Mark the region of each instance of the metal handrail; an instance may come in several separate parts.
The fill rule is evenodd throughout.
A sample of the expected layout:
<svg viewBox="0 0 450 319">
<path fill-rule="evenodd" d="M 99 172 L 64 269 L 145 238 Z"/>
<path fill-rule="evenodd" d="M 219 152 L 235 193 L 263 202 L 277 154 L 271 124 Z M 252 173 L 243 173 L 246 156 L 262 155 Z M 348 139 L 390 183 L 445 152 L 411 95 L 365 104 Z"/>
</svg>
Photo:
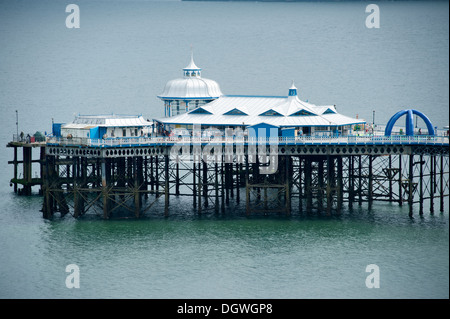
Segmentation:
<svg viewBox="0 0 450 319">
<path fill-rule="evenodd" d="M 157 145 L 180 144 L 261 144 L 294 145 L 395 145 L 449 145 L 449 136 L 433 136 L 421 135 L 407 136 L 403 135 L 381 136 L 359 136 L 349 135 L 347 136 L 313 136 L 279 137 L 256 138 L 248 137 L 217 137 L 213 138 L 199 137 L 137 137 L 100 139 L 51 137 L 47 137 L 47 144 L 53 144 L 65 146 L 106 147 L 123 147 Z"/>
</svg>

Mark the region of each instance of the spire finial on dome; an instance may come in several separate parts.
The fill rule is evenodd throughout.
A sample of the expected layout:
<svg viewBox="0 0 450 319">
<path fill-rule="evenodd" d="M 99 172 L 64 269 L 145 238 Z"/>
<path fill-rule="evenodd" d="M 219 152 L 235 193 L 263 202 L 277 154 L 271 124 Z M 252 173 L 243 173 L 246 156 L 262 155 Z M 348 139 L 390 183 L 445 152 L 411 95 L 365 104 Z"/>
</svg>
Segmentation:
<svg viewBox="0 0 450 319">
<path fill-rule="evenodd" d="M 183 69 L 186 70 L 201 70 L 201 68 L 197 67 L 194 61 L 193 57 L 193 53 L 192 44 L 191 47 L 191 57 L 190 62 L 188 66 Z"/>
<path fill-rule="evenodd" d="M 297 96 L 297 88 L 295 87 L 294 80 L 292 80 L 292 82 L 291 86 L 289 90 L 289 94 L 287 95 L 292 96 Z"/>
<path fill-rule="evenodd" d="M 291 89 L 296 89 L 295 85 L 295 81 L 293 80 L 292 79 L 291 85 Z"/>
<path fill-rule="evenodd" d="M 190 45 L 191 53 L 191 57 L 189 65 L 187 66 L 183 69 L 185 77 L 192 77 L 192 76 L 196 77 L 200 77 L 201 75 L 201 68 L 197 67 L 194 61 L 193 56 L 193 51 L 192 44 Z"/>
</svg>

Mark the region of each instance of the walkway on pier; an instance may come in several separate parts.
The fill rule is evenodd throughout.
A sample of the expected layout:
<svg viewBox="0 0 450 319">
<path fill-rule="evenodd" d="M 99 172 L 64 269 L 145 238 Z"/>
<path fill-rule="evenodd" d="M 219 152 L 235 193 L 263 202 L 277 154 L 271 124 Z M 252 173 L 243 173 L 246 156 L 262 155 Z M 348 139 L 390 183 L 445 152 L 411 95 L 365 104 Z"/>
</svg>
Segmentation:
<svg viewBox="0 0 450 319">
<path fill-rule="evenodd" d="M 432 136 L 420 135 L 410 136 L 398 135 L 388 136 L 368 135 L 366 136 L 312 136 L 290 137 L 260 138 L 226 137 L 211 138 L 197 137 L 147 137 L 125 138 L 92 139 L 86 138 L 75 138 L 49 137 L 47 140 L 47 145 L 91 147 L 98 148 L 121 147 L 154 146 L 169 146 L 179 144 L 235 144 L 246 145 L 261 144 L 284 145 L 440 145 L 444 146 L 449 145 L 449 136 Z"/>
</svg>

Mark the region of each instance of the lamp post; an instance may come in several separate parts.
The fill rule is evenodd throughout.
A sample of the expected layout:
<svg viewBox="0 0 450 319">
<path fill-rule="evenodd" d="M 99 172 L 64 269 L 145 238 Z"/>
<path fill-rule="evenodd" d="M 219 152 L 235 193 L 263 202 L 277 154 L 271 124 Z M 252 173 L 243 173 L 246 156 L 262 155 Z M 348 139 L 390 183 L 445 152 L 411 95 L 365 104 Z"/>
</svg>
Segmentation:
<svg viewBox="0 0 450 319">
<path fill-rule="evenodd" d="M 18 130 L 18 110 L 16 110 L 16 133 L 17 139 L 19 137 Z"/>
</svg>

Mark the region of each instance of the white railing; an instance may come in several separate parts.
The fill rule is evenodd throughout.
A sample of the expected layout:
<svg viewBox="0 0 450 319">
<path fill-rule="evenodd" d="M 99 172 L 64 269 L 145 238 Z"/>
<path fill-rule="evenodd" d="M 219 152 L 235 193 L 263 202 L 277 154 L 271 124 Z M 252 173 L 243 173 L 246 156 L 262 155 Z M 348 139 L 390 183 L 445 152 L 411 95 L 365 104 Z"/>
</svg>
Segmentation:
<svg viewBox="0 0 450 319">
<path fill-rule="evenodd" d="M 189 144 L 220 144 L 224 143 L 229 144 L 269 144 L 322 145 L 395 145 L 399 144 L 406 145 L 449 145 L 449 136 L 433 136 L 417 135 L 413 136 L 397 135 L 391 136 L 312 136 L 290 137 L 249 138 L 245 137 L 221 137 L 217 138 L 195 137 L 150 137 L 128 138 L 93 139 L 85 138 L 76 138 L 48 137 L 47 144 L 53 144 L 67 146 L 106 147 L 123 147 L 156 145 Z"/>
<path fill-rule="evenodd" d="M 291 137 L 281 138 L 280 144 L 340 144 L 345 145 L 352 144 L 367 145 L 365 144 L 374 145 L 385 145 L 402 144 L 406 145 L 423 144 L 430 144 L 434 145 L 439 144 L 449 144 L 449 138 L 446 136 L 427 136 L 423 135 L 407 136 L 402 135 L 384 136 L 332 136 L 316 137 L 312 136 L 298 137 Z"/>
</svg>

